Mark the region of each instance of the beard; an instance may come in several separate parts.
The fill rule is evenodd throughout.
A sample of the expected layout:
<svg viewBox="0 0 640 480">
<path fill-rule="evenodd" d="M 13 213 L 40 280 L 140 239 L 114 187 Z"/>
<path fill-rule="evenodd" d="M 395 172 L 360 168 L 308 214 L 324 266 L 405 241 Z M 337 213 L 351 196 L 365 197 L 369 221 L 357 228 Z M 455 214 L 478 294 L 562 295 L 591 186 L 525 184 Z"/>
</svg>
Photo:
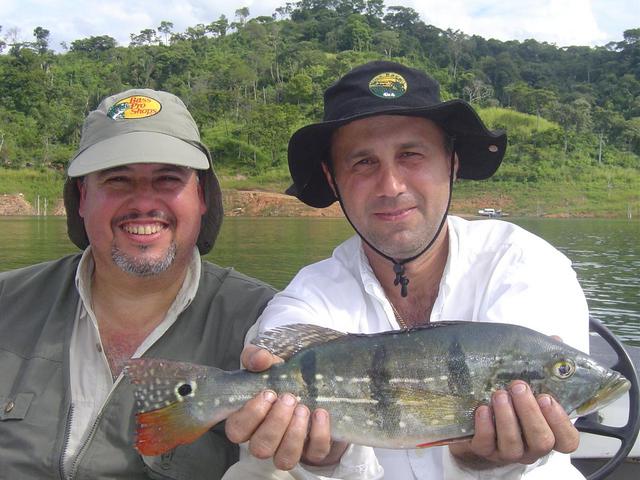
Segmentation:
<svg viewBox="0 0 640 480">
<path fill-rule="evenodd" d="M 132 256 L 122 251 L 116 246 L 112 246 L 112 258 L 115 264 L 124 272 L 139 277 L 146 277 L 158 275 L 166 271 L 174 263 L 177 248 L 175 242 L 172 242 L 161 258 L 151 258 Z M 140 247 L 140 250 L 143 252 L 148 248 L 146 247 Z"/>
</svg>

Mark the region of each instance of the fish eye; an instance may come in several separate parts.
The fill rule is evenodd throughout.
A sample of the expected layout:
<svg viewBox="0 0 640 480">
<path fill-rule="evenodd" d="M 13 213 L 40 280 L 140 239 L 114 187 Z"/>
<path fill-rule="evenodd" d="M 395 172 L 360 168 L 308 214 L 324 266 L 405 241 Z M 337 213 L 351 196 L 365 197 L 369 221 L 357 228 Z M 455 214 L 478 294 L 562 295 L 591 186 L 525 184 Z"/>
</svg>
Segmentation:
<svg viewBox="0 0 640 480">
<path fill-rule="evenodd" d="M 179 400 L 185 397 L 192 396 L 195 394 L 196 386 L 195 382 L 190 382 L 188 383 L 181 383 L 177 384 L 175 388 L 175 392 Z"/>
<path fill-rule="evenodd" d="M 558 361 L 554 364 L 553 369 L 553 375 L 561 379 L 566 379 L 572 376 L 575 372 L 575 366 L 573 362 L 567 359 Z"/>
</svg>

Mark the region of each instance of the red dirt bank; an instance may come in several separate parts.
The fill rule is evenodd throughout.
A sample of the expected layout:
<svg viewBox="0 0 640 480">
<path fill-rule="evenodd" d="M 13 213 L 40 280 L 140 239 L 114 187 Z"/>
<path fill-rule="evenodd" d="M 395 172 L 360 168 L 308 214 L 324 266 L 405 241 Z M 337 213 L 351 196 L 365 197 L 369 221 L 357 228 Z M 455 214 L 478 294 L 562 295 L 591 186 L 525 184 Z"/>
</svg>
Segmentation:
<svg viewBox="0 0 640 480">
<path fill-rule="evenodd" d="M 277 217 L 293 217 L 297 216 L 320 217 L 339 217 L 343 215 L 337 202 L 326 208 L 320 209 L 309 207 L 291 196 L 278 193 L 261 191 L 223 190 L 223 202 L 226 216 L 237 216 L 260 217 L 270 216 Z M 451 211 L 458 215 L 465 216 L 475 216 L 478 209 L 490 205 L 500 205 L 504 210 L 509 211 L 512 204 L 511 199 L 501 196 L 484 195 L 480 198 L 469 200 L 453 199 Z M 15 215 L 37 215 L 36 209 L 21 194 L 9 195 L 0 195 L 0 216 Z M 65 212 L 62 200 L 58 200 L 54 205 L 50 205 L 47 214 L 57 216 L 65 216 Z"/>
</svg>

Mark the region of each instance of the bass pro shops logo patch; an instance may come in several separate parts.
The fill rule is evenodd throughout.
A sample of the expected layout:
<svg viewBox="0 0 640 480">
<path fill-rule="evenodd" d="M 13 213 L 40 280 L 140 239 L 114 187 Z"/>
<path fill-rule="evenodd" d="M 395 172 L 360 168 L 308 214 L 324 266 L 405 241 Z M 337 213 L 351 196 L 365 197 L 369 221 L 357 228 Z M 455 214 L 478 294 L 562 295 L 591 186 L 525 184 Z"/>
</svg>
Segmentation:
<svg viewBox="0 0 640 480">
<path fill-rule="evenodd" d="M 160 112 L 162 108 L 161 104 L 156 100 L 149 97 L 135 95 L 123 99 L 114 104 L 107 112 L 107 116 L 114 120 L 133 119 L 137 119 L 150 117 Z"/>
<path fill-rule="evenodd" d="M 372 93 L 378 97 L 382 98 L 393 99 L 402 96 L 407 90 L 407 81 L 400 75 L 393 72 L 387 72 L 376 75 L 369 83 L 369 88 Z"/>
</svg>

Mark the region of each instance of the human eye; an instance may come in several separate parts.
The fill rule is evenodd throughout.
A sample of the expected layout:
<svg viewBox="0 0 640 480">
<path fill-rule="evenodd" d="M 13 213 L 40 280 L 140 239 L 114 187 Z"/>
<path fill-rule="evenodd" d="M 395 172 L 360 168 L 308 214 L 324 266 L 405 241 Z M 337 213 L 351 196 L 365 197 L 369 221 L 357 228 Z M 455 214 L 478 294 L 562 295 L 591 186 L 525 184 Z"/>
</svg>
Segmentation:
<svg viewBox="0 0 640 480">
<path fill-rule="evenodd" d="M 123 175 L 116 174 L 107 176 L 103 179 L 103 183 L 107 185 L 113 186 L 124 185 L 128 184 L 130 181 L 128 177 L 124 175 Z"/>
<path fill-rule="evenodd" d="M 417 151 L 409 150 L 407 151 L 405 151 L 401 152 L 400 157 L 403 158 L 414 158 L 422 156 L 422 153 Z"/>
<path fill-rule="evenodd" d="M 375 164 L 375 160 L 373 157 L 367 156 L 363 156 L 365 157 L 361 157 L 353 159 L 352 164 L 352 168 L 355 169 L 364 169 L 369 168 Z"/>
<path fill-rule="evenodd" d="M 154 183 L 157 188 L 166 189 L 172 189 L 177 188 L 185 184 L 186 182 L 185 178 L 181 175 L 177 173 L 164 173 L 159 175 L 154 178 Z"/>
</svg>

